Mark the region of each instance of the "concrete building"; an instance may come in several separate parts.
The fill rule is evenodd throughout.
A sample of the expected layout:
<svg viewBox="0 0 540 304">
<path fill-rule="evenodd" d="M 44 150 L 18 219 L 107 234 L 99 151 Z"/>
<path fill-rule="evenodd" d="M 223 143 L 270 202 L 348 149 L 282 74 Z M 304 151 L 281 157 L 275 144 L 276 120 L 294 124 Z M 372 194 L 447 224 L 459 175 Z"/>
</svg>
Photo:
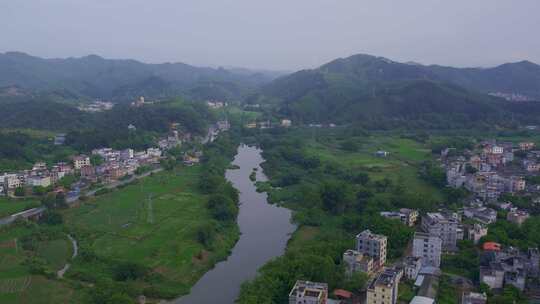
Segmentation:
<svg viewBox="0 0 540 304">
<path fill-rule="evenodd" d="M 516 209 L 518 208 L 513 208 L 507 215 L 507 220 L 512 223 L 519 225 L 522 225 L 529 217 L 530 216 L 528 212 L 521 210 Z"/>
<path fill-rule="evenodd" d="M 47 187 L 51 185 L 52 184 L 50 176 L 31 176 L 26 179 L 26 184 L 31 187 Z"/>
<path fill-rule="evenodd" d="M 374 259 L 374 267 L 377 268 L 382 267 L 386 263 L 387 249 L 387 237 L 383 235 L 374 234 L 369 230 L 365 230 L 356 236 L 357 246 L 357 251 L 366 255 Z"/>
<path fill-rule="evenodd" d="M 464 217 L 474 219 L 482 223 L 487 225 L 496 222 L 497 218 L 497 214 L 496 210 L 486 207 L 467 207 L 463 209 L 463 213 Z"/>
<path fill-rule="evenodd" d="M 464 292 L 462 296 L 462 304 L 486 304 L 487 302 L 487 295 L 484 293 Z"/>
<path fill-rule="evenodd" d="M 396 304 L 397 302 L 399 281 L 397 277 L 397 273 L 391 269 L 387 269 L 379 274 L 375 279 L 370 282 L 367 289 L 367 304 Z"/>
<path fill-rule="evenodd" d="M 7 174 L 3 176 L 3 182 L 5 190 L 5 191 L 10 190 L 11 190 L 24 186 L 23 178 L 22 180 L 17 174 Z"/>
<path fill-rule="evenodd" d="M 483 237 L 487 235 L 488 231 L 488 227 L 480 224 L 474 224 L 473 226 L 468 228 L 468 239 L 472 241 L 473 241 L 474 244 L 478 244 L 479 240 Z"/>
<path fill-rule="evenodd" d="M 435 300 L 428 297 L 420 296 L 415 296 L 411 301 L 409 304 L 434 304 L 435 302 Z"/>
<path fill-rule="evenodd" d="M 396 212 L 380 212 L 380 215 L 387 218 L 392 219 L 400 220 L 402 223 L 410 227 L 414 226 L 417 220 L 419 214 L 417 210 L 403 208 Z"/>
<path fill-rule="evenodd" d="M 328 285 L 325 283 L 321 283 L 306 281 L 302 281 L 298 280 L 289 295 L 289 304 L 326 304 L 328 299 Z"/>
<path fill-rule="evenodd" d="M 367 255 L 361 253 L 355 250 L 347 250 L 343 255 L 343 260 L 346 267 L 346 272 L 349 276 L 356 272 L 362 271 L 369 274 L 374 270 L 374 262 L 373 258 Z"/>
<path fill-rule="evenodd" d="M 282 119 L 281 122 L 281 126 L 284 127 L 291 127 L 292 125 L 292 121 L 289 119 Z"/>
<path fill-rule="evenodd" d="M 456 213 L 451 213 L 445 214 L 438 212 L 436 213 L 427 213 L 422 219 L 422 227 L 423 231 L 431 235 L 439 237 L 442 241 L 442 245 L 443 249 L 448 250 L 455 250 L 458 238 L 459 218 Z"/>
<path fill-rule="evenodd" d="M 74 167 L 76 170 L 80 170 L 82 167 L 91 165 L 90 159 L 88 156 L 84 155 L 78 155 L 80 156 L 75 156 L 73 159 Z"/>
<path fill-rule="evenodd" d="M 503 288 L 504 284 L 504 280 L 505 272 L 500 263 L 493 262 L 488 266 L 484 266 L 480 267 L 480 282 L 487 284 L 491 289 L 499 289 Z"/>
<path fill-rule="evenodd" d="M 440 267 L 442 248 L 442 240 L 437 236 L 426 233 L 417 232 L 414 236 L 413 245 L 413 256 L 416 257 L 421 258 L 422 262 L 422 266 L 427 266 Z"/>
<path fill-rule="evenodd" d="M 411 256 L 413 257 L 407 257 L 405 260 L 404 264 L 405 268 L 404 270 L 404 274 L 406 278 L 412 280 L 416 280 L 417 277 L 420 270 L 422 266 L 422 259 L 421 257 L 417 257 Z"/>
</svg>

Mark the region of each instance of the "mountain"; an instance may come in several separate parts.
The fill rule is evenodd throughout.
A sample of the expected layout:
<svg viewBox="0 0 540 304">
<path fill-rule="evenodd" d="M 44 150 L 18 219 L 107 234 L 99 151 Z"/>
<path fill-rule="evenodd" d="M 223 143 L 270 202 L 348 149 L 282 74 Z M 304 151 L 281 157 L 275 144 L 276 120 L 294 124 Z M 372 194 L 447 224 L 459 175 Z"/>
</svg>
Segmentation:
<svg viewBox="0 0 540 304">
<path fill-rule="evenodd" d="M 237 99 L 257 87 L 274 79 L 277 74 L 258 71 L 250 72 L 246 70 L 239 71 L 235 69 L 211 68 L 197 67 L 181 63 L 147 64 L 132 60 L 117 60 L 107 59 L 94 55 L 78 58 L 56 59 L 44 59 L 17 52 L 7 52 L 0 55 L 0 87 L 18 87 L 39 92 L 58 91 L 65 91 L 77 96 L 118 100 L 129 100 L 141 95 L 147 96 L 151 98 L 162 98 L 180 95 L 195 99 Z"/>
<path fill-rule="evenodd" d="M 536 117 L 521 110 L 524 106 L 488 96 L 489 92 L 505 92 L 518 93 L 540 99 L 540 66 L 529 62 L 506 64 L 490 69 L 470 68 L 463 69 L 439 66 L 429 66 L 412 63 L 400 63 L 385 58 L 366 55 L 356 55 L 348 58 L 335 60 L 316 69 L 300 71 L 277 79 L 261 88 L 258 92 L 247 99 L 251 103 L 273 103 L 283 115 L 305 122 L 342 121 L 352 122 L 401 121 L 421 121 L 433 126 L 455 122 L 466 123 L 473 121 L 510 121 L 516 118 L 529 122 L 536 121 Z M 526 106 L 533 112 L 540 104 Z M 515 112 L 517 116 L 507 114 Z"/>
</svg>

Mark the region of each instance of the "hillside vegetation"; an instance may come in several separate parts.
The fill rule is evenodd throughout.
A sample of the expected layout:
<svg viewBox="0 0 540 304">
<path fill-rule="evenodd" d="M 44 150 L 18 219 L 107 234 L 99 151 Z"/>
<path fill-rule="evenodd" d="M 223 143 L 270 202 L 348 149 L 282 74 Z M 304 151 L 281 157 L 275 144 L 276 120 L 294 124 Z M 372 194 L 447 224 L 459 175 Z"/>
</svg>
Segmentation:
<svg viewBox="0 0 540 304">
<path fill-rule="evenodd" d="M 324 65 L 317 69 L 301 71 L 278 79 L 264 86 L 259 92 L 247 100 L 252 103 L 267 103 L 274 104 L 281 115 L 303 122 L 357 122 L 368 127 L 382 128 L 400 126 L 443 128 L 452 127 L 457 124 L 461 127 L 466 126 L 488 124 L 512 125 L 516 122 L 533 124 L 538 122 L 540 103 L 511 103 L 501 99 L 488 96 L 488 92 L 503 92 L 524 94 L 533 98 L 540 98 L 540 66 L 527 62 L 507 64 L 491 69 L 464 69 L 436 66 L 413 65 L 394 62 L 384 58 L 362 55 L 357 55 L 344 59 L 339 59 Z"/>
</svg>

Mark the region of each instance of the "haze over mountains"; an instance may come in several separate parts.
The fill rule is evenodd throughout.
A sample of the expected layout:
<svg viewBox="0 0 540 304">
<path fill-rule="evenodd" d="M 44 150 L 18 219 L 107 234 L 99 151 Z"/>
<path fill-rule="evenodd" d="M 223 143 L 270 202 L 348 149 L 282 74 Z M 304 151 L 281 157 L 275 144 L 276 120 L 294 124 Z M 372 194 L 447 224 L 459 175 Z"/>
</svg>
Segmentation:
<svg viewBox="0 0 540 304">
<path fill-rule="evenodd" d="M 460 124 L 472 121 L 513 121 L 518 118 L 522 123 L 536 122 L 537 102 L 513 103 L 487 95 L 492 92 L 521 94 L 532 100 L 540 100 L 540 66 L 528 61 L 508 63 L 492 68 L 459 68 L 411 63 L 400 63 L 384 58 L 361 54 L 342 59 L 337 59 L 316 69 L 304 70 L 277 78 L 281 73 L 233 68 L 229 69 L 196 67 L 181 63 L 147 64 L 132 60 L 112 60 L 93 55 L 80 58 L 54 59 L 44 59 L 14 52 L 0 54 L 0 87 L 14 86 L 34 92 L 53 92 L 72 99 L 85 98 L 100 98 L 118 101 L 126 101 L 142 95 L 154 98 L 164 98 L 180 95 L 196 100 L 217 99 L 253 103 L 268 104 L 278 110 L 281 114 L 302 122 L 353 122 L 362 121 L 371 124 L 410 121 L 421 122 L 420 127 L 434 127 L 456 122 Z"/>
<path fill-rule="evenodd" d="M 118 100 L 129 99 L 142 95 L 159 98 L 181 95 L 196 99 L 216 98 L 221 99 L 237 99 L 247 91 L 273 79 L 281 74 L 276 73 L 253 71 L 242 69 L 232 69 L 196 67 L 187 64 L 179 63 L 147 64 L 133 60 L 121 60 L 107 59 L 94 55 L 78 58 L 56 59 L 45 59 L 16 52 L 0 53 L 0 87 L 17 86 L 26 89 L 38 91 L 62 91 L 71 97 L 75 96 Z"/>
<path fill-rule="evenodd" d="M 304 70 L 278 79 L 262 87 L 259 93 L 250 97 L 249 101 L 253 103 L 272 103 L 281 107 L 280 111 L 286 115 L 305 122 L 322 121 L 353 121 L 386 118 L 411 120 L 412 119 L 445 120 L 444 116 L 456 114 L 453 118 L 465 121 L 472 119 L 479 120 L 492 115 L 504 115 L 505 110 L 520 111 L 525 105 L 513 106 L 499 98 L 491 98 L 487 93 L 495 92 L 523 94 L 532 99 L 540 99 L 540 66 L 526 61 L 505 64 L 492 68 L 454 68 L 433 65 L 429 66 L 395 62 L 384 58 L 367 55 L 356 55 L 343 59 L 337 59 L 314 70 Z M 444 117 L 433 118 L 439 115 Z"/>
</svg>

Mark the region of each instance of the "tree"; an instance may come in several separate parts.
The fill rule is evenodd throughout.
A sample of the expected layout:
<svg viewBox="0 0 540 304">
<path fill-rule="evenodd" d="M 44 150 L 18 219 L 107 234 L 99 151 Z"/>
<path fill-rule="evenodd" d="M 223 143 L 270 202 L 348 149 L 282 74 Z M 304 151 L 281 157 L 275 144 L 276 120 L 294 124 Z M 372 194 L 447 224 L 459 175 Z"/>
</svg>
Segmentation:
<svg viewBox="0 0 540 304">
<path fill-rule="evenodd" d="M 210 247 L 213 241 L 216 234 L 216 224 L 213 222 L 208 222 L 199 227 L 197 231 L 197 239 L 200 243 L 206 247 Z"/>
<path fill-rule="evenodd" d="M 208 202 L 208 207 L 211 212 L 212 216 L 217 220 L 222 221 L 231 221 L 235 220 L 238 213 L 238 208 L 234 202 L 228 197 L 221 194 L 216 194 L 211 196 Z"/>
<path fill-rule="evenodd" d="M 37 196 L 41 196 L 45 194 L 46 193 L 46 189 L 43 187 L 41 186 L 37 186 L 32 188 L 32 193 Z"/>
<path fill-rule="evenodd" d="M 63 223 L 63 218 L 61 214 L 57 212 L 47 211 L 43 216 L 41 219 L 41 223 L 42 222 L 49 225 L 59 225 Z"/>
<path fill-rule="evenodd" d="M 22 187 L 17 187 L 14 192 L 14 195 L 18 197 L 22 197 L 25 196 L 25 189 Z"/>
<path fill-rule="evenodd" d="M 336 181 L 329 181 L 325 182 L 321 188 L 320 193 L 324 208 L 334 214 L 342 214 L 350 205 L 353 200 L 354 196 L 351 189 L 349 185 L 345 183 Z"/>
<path fill-rule="evenodd" d="M 90 161 L 93 166 L 98 166 L 104 163 L 104 161 L 103 157 L 97 154 L 92 154 L 90 157 Z"/>
<path fill-rule="evenodd" d="M 353 139 L 349 139 L 341 143 L 341 149 L 351 152 L 354 152 L 358 151 L 359 147 L 359 146 L 356 141 L 353 140 Z"/>
<path fill-rule="evenodd" d="M 354 272 L 351 277 L 346 280 L 344 285 L 344 289 L 351 291 L 355 293 L 361 293 L 367 282 L 369 277 L 368 277 L 366 273 L 362 272 Z"/>
</svg>

